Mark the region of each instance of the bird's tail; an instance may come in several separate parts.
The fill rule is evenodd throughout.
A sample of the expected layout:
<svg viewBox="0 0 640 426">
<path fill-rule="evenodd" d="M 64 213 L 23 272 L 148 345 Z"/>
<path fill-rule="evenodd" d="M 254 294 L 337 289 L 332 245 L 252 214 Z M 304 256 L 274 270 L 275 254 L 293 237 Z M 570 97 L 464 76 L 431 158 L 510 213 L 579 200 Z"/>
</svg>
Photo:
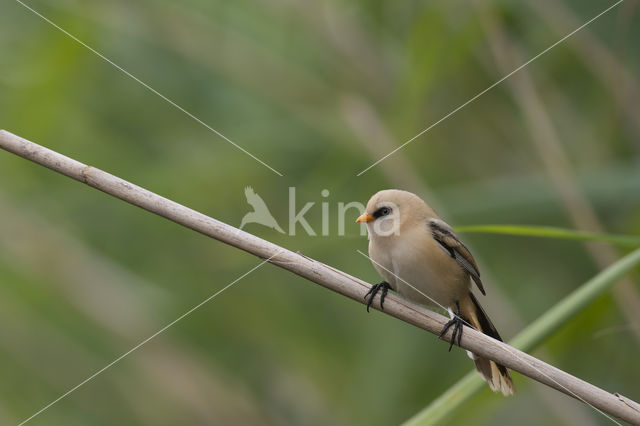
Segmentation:
<svg viewBox="0 0 640 426">
<path fill-rule="evenodd" d="M 474 360 L 477 370 L 493 391 L 499 391 L 506 396 L 512 395 L 515 391 L 512 379 L 506 367 L 488 359 L 479 357 L 469 352 L 470 357 Z M 483 333 L 500 341 L 503 341 L 498 332 L 485 312 L 473 294 L 469 291 L 469 298 L 463 301 L 461 305 L 461 312 L 465 320 L 469 322 L 473 328 Z"/>
</svg>

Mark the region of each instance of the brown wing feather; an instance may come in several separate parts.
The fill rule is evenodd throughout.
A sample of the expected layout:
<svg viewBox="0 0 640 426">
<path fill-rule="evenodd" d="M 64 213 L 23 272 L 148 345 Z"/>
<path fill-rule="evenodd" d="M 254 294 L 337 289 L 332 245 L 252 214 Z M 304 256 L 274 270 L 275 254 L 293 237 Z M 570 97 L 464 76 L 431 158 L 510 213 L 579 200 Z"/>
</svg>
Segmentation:
<svg viewBox="0 0 640 426">
<path fill-rule="evenodd" d="M 460 265 L 464 269 L 468 272 L 473 280 L 476 284 L 483 295 L 486 294 L 481 281 L 478 267 L 473 257 L 470 252 L 462 242 L 457 237 L 450 226 L 443 221 L 436 219 L 430 219 L 429 224 L 434 238 Z"/>
</svg>

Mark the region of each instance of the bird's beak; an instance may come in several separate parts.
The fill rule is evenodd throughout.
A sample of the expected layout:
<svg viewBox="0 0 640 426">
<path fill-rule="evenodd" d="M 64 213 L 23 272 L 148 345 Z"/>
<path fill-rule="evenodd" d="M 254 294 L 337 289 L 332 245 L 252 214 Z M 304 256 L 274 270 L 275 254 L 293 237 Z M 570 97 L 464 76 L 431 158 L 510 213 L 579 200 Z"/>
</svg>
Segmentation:
<svg viewBox="0 0 640 426">
<path fill-rule="evenodd" d="M 374 220 L 374 217 L 366 213 L 363 214 L 357 218 L 356 222 L 361 223 L 363 222 L 366 223 Z"/>
</svg>

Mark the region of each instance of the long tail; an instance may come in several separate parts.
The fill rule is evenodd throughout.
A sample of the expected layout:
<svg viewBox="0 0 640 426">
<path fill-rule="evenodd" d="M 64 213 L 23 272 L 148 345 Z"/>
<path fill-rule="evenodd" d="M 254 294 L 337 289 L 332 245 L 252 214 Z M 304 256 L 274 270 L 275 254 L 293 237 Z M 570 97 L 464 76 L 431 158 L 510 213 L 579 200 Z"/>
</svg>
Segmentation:
<svg viewBox="0 0 640 426">
<path fill-rule="evenodd" d="M 479 357 L 469 352 L 470 357 L 473 359 L 477 369 L 483 378 L 488 384 L 493 391 L 499 391 L 506 396 L 512 395 L 515 391 L 512 379 L 507 368 L 491 360 Z M 496 339 L 502 341 L 501 337 L 489 318 L 473 294 L 469 291 L 469 298 L 465 300 L 461 301 L 461 312 L 464 319 L 470 323 L 472 327 L 483 333 Z"/>
</svg>

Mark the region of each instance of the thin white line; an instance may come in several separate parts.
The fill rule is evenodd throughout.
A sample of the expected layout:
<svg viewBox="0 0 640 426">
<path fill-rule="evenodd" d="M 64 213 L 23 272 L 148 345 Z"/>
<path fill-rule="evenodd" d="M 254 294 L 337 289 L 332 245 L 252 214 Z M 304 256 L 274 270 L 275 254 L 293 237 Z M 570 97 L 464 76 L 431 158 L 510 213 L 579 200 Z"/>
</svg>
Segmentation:
<svg viewBox="0 0 640 426">
<path fill-rule="evenodd" d="M 594 406 L 590 403 L 561 384 L 552 377 L 536 367 L 536 366 L 530 363 L 528 364 L 541 374 L 554 383 L 579 400 L 604 416 L 617 425 L 622 426 L 622 424 L 618 422 L 613 418 L 603 411 Z M 514 356 L 526 362 L 529 362 L 521 357 L 520 357 L 518 353 L 512 351 L 510 346 L 507 346 L 507 350 L 511 352 Z"/>
<path fill-rule="evenodd" d="M 264 162 L 203 121 L 185 109 L 138 78 L 115 63 L 111 60 L 76 37 L 20 0 L 15 0 L 20 4 L 51 25 L 75 41 L 83 46 L 102 59 L 107 62 L 126 75 L 182 112 L 194 120 L 208 129 L 212 132 L 266 167 L 281 177 L 284 175 Z"/>
<path fill-rule="evenodd" d="M 266 259 L 218 291 L 190 309 L 186 312 L 129 350 L 78 384 L 70 389 L 62 395 L 51 402 L 29 417 L 21 422 L 18 426 L 22 426 L 82 386 L 136 350 L 190 314 L 251 273 L 269 261 L 278 254 L 277 253 L 267 259 Z"/>
<path fill-rule="evenodd" d="M 618 0 L 618 1 L 579 27 L 539 53 L 535 56 L 506 75 L 461 105 L 456 108 L 434 123 L 429 126 L 413 137 L 368 167 L 357 174 L 356 176 L 360 176 L 387 158 L 395 153 L 445 120 L 495 87 L 523 68 L 575 34 L 612 9 L 624 1 L 625 0 Z"/>
<path fill-rule="evenodd" d="M 620 425 L 621 424 L 608 415 L 585 400 L 581 397 L 568 389 L 531 363 L 528 364 L 533 367 L 533 368 L 548 379 L 552 381 L 557 385 L 584 403 L 600 413 L 616 424 Z M 448 309 L 418 289 L 377 262 L 370 258 L 370 257 L 359 250 L 355 250 L 359 253 L 370 260 L 374 264 L 382 268 L 404 283 L 408 285 L 430 300 L 435 304 L 448 311 Z M 520 357 L 518 353 L 511 350 L 511 346 L 507 346 L 507 350 L 514 356 L 522 361 L 529 362 L 521 357 Z"/>
</svg>

